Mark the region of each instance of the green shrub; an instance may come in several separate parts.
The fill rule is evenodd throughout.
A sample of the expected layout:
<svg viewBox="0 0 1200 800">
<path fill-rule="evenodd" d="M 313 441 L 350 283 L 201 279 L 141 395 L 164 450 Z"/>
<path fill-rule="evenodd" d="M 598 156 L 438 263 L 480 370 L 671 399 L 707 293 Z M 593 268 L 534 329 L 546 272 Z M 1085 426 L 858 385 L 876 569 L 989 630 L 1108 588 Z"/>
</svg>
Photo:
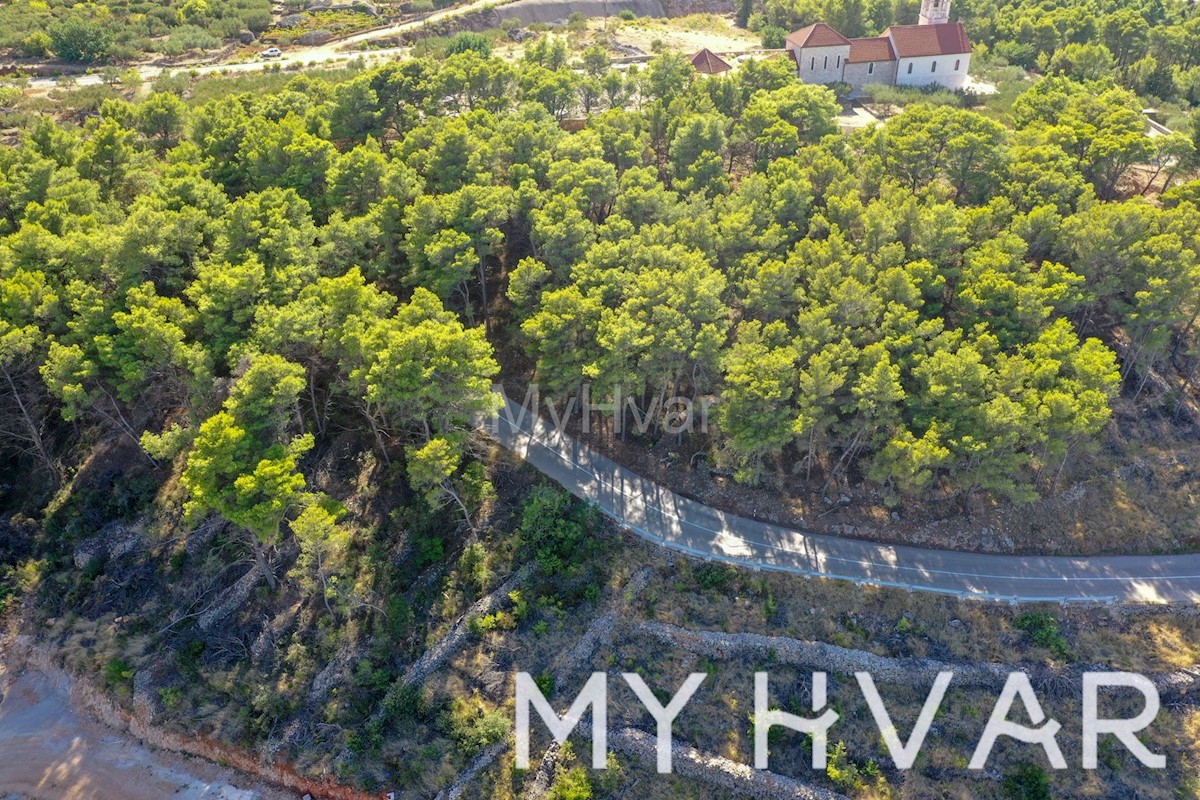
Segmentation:
<svg viewBox="0 0 1200 800">
<path fill-rule="evenodd" d="M 501 611 L 494 613 L 471 618 L 468 622 L 468 629 L 472 635 L 479 637 L 495 631 L 515 629 L 517 621 L 513 614 L 509 612 Z"/>
<path fill-rule="evenodd" d="M 610 795 L 620 786 L 623 772 L 622 766 L 614 753 L 609 752 L 607 756 L 605 770 L 598 772 L 594 779 L 596 787 L 600 789 L 604 796 Z"/>
<path fill-rule="evenodd" d="M 0 614 L 2 614 L 6 608 L 9 600 L 16 593 L 16 581 L 13 568 L 9 565 L 0 565 Z"/>
<path fill-rule="evenodd" d="M 182 691 L 177 687 L 166 687 L 159 690 L 159 695 L 160 701 L 165 709 L 169 713 L 174 713 L 181 703 L 183 698 Z"/>
<path fill-rule="evenodd" d="M 858 766 L 848 755 L 845 742 L 839 740 L 829 753 L 827 760 L 826 773 L 831 782 L 840 789 L 850 791 L 860 791 L 865 785 Z"/>
<path fill-rule="evenodd" d="M 106 559 L 101 557 L 94 557 L 85 565 L 80 575 L 81 582 L 90 584 L 103 573 L 106 565 Z"/>
<path fill-rule="evenodd" d="M 385 697 L 381 707 L 385 718 L 395 721 L 405 721 L 418 719 L 424 716 L 427 712 L 424 699 L 418 687 L 401 685 L 396 687 L 394 691 L 389 691 Z"/>
<path fill-rule="evenodd" d="M 509 734 L 509 729 L 511 725 L 508 714 L 503 711 L 489 711 L 475 720 L 474 739 L 480 748 L 495 744 Z"/>
<path fill-rule="evenodd" d="M 195 25 L 181 25 L 173 31 L 168 39 L 164 44 L 163 51 L 171 56 L 194 50 L 212 49 L 220 46 L 220 40 L 205 29 Z"/>
<path fill-rule="evenodd" d="M 94 63 L 104 60 L 109 54 L 112 43 L 109 32 L 100 24 L 77 17 L 70 17 L 50 27 L 49 34 L 52 50 L 63 60 L 81 63 Z"/>
<path fill-rule="evenodd" d="M 414 614 L 408 602 L 402 596 L 394 595 L 387 600 L 387 616 L 383 623 L 383 631 L 386 638 L 393 642 L 398 641 L 409 633 L 414 620 Z"/>
<path fill-rule="evenodd" d="M 576 767 L 565 771 L 561 769 L 557 773 L 554 785 L 546 796 L 550 800 L 591 800 L 594 796 L 594 791 L 588 770 L 583 767 Z"/>
<path fill-rule="evenodd" d="M 936 84 L 923 87 L 914 87 L 894 86 L 883 84 L 867 84 L 860 89 L 863 102 L 871 105 L 903 107 L 917 103 L 939 106 L 962 107 L 966 101 L 965 97 L 945 89 Z"/>
<path fill-rule="evenodd" d="M 1052 800 L 1052 795 L 1049 788 L 1049 779 L 1045 771 L 1039 766 L 1032 764 L 1024 764 L 1017 767 L 1006 776 L 1002 785 L 1002 791 L 1007 800 Z"/>
<path fill-rule="evenodd" d="M 697 584 L 701 589 L 723 593 L 729 589 L 735 576 L 734 570 L 726 565 L 719 563 L 707 563 L 697 567 L 694 573 Z"/>
<path fill-rule="evenodd" d="M 584 589 L 583 596 L 586 601 L 591 603 L 595 603 L 599 602 L 603 591 L 599 585 L 595 583 L 588 583 Z"/>
<path fill-rule="evenodd" d="M 1056 658 L 1066 661 L 1070 656 L 1070 645 L 1061 631 L 1058 620 L 1050 614 L 1042 612 L 1036 613 L 1028 612 L 1020 615 L 1014 621 L 1015 627 L 1027 634 L 1032 644 L 1047 650 Z"/>
<path fill-rule="evenodd" d="M 513 590 L 508 596 L 513 605 L 512 614 L 516 622 L 521 622 L 528 616 L 529 610 L 529 603 L 524 594 L 519 590 Z"/>
<path fill-rule="evenodd" d="M 779 602 L 769 590 L 764 598 L 763 605 L 764 616 L 766 621 L 773 619 L 778 612 L 779 608 Z"/>
<path fill-rule="evenodd" d="M 176 651 L 176 660 L 177 666 L 182 674 L 191 681 L 199 680 L 201 661 L 207 646 L 204 641 L 196 639 L 191 641 Z"/>
<path fill-rule="evenodd" d="M 762 45 L 764 49 L 781 49 L 785 47 L 786 41 L 787 31 L 780 27 L 772 25 L 767 25 L 760 30 Z"/>
<path fill-rule="evenodd" d="M 445 547 L 443 539 L 435 535 L 422 535 L 417 537 L 415 544 L 415 548 L 417 552 L 417 563 L 419 568 L 442 562 L 445 558 Z"/>
<path fill-rule="evenodd" d="M 637 19 L 637 14 L 630 9 L 623 9 L 618 15 L 621 20 L 628 21 L 633 21 Z"/>
<path fill-rule="evenodd" d="M 546 576 L 552 576 L 572 572 L 577 568 L 589 529 L 597 524 L 597 513 L 593 507 L 577 503 L 567 492 L 548 486 L 538 486 L 531 493 L 524 507 L 519 537 Z"/>
<path fill-rule="evenodd" d="M 386 667 L 378 667 L 369 659 L 363 659 L 356 666 L 353 678 L 355 686 L 377 693 L 386 691 L 390 685 L 392 674 Z"/>
<path fill-rule="evenodd" d="M 489 565 L 488 553 L 482 544 L 474 543 L 465 548 L 459 560 L 458 568 L 461 580 L 475 591 L 481 594 L 485 591 L 491 578 L 491 571 Z"/>
<path fill-rule="evenodd" d="M 109 688 L 129 687 L 132 683 L 135 671 L 124 659 L 114 657 L 105 664 L 103 672 L 103 678 L 105 685 Z"/>
<path fill-rule="evenodd" d="M 34 58 L 44 57 L 48 55 L 52 48 L 52 38 L 45 32 L 40 30 L 31 32 L 21 40 L 19 49 L 24 56 Z"/>
<path fill-rule="evenodd" d="M 488 37 L 480 33 L 472 32 L 460 32 L 450 39 L 446 47 L 446 54 L 451 55 L 471 51 L 477 52 L 481 56 L 485 58 L 490 57 L 492 53 L 492 42 Z"/>
<path fill-rule="evenodd" d="M 511 721 L 507 713 L 501 710 L 485 711 L 474 699 L 461 698 L 453 700 L 448 716 L 447 732 L 465 751 L 474 752 L 504 739 L 511 729 Z"/>
<path fill-rule="evenodd" d="M 178 95 L 182 95 L 188 88 L 191 82 L 189 76 L 183 73 L 174 74 L 164 71 L 154 81 L 152 85 L 153 92 L 160 93 L 170 93 Z"/>
</svg>

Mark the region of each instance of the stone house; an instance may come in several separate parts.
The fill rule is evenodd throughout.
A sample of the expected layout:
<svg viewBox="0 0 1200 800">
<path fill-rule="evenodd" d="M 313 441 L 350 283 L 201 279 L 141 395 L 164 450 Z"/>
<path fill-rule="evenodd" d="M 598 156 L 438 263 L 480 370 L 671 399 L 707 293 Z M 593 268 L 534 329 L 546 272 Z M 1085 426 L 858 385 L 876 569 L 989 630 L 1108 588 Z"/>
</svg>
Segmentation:
<svg viewBox="0 0 1200 800">
<path fill-rule="evenodd" d="M 787 35 L 785 47 L 795 64 L 798 77 L 805 82 L 819 84 L 847 83 L 857 90 L 868 84 L 911 86 L 940 85 L 953 90 L 967 86 L 972 45 L 962 23 L 949 21 L 951 0 L 923 0 L 918 25 L 891 26 L 878 37 L 849 39 L 826 23 L 817 23 Z"/>
</svg>

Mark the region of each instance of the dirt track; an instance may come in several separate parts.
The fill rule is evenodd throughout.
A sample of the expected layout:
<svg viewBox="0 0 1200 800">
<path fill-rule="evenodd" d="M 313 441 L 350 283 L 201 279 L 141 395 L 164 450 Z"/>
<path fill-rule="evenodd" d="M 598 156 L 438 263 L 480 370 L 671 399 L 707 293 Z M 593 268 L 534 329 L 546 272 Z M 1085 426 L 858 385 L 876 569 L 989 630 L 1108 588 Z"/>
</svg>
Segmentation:
<svg viewBox="0 0 1200 800">
<path fill-rule="evenodd" d="M 198 760 L 191 760 L 152 750 L 121 734 L 81 716 L 72 707 L 67 681 L 32 670 L 17 675 L 0 673 L 0 797 L 47 800 L 162 800 L 173 797 L 182 800 L 279 800 L 296 797 L 260 787 L 239 788 L 231 782 L 244 783 L 231 772 Z"/>
<path fill-rule="evenodd" d="M 282 56 L 275 59 L 228 63 L 219 63 L 189 67 L 174 67 L 143 66 L 135 68 L 144 80 L 152 80 L 165 73 L 182 71 L 198 74 L 250 72 L 273 68 L 299 68 L 362 56 L 367 61 L 393 58 L 407 52 L 407 48 L 389 48 L 361 52 L 353 49 L 355 45 L 390 37 L 453 17 L 467 14 L 504 2 L 504 0 L 473 0 L 465 5 L 447 8 L 420 19 L 412 20 L 334 40 L 323 45 L 287 47 Z M 103 81 L 98 71 L 77 76 L 75 86 L 97 85 Z M 29 86 L 36 90 L 47 90 L 57 85 L 57 78 L 38 78 L 30 81 Z"/>
</svg>

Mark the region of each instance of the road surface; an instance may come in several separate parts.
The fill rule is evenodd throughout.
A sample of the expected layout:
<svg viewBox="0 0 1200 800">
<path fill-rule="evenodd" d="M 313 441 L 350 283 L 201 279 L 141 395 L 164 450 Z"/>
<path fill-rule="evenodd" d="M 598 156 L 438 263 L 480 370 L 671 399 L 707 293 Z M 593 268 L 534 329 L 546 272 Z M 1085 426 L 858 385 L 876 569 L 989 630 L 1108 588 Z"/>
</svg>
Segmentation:
<svg viewBox="0 0 1200 800">
<path fill-rule="evenodd" d="M 1055 557 L 981 554 L 890 545 L 797 531 L 727 513 L 681 496 L 613 462 L 508 399 L 506 408 L 484 429 L 500 443 L 580 498 L 595 503 L 603 513 L 645 538 L 689 555 L 753 568 L 851 581 L 856 583 L 1007 602 L 1145 602 L 1200 603 L 1200 554 L 1159 556 Z"/>
</svg>

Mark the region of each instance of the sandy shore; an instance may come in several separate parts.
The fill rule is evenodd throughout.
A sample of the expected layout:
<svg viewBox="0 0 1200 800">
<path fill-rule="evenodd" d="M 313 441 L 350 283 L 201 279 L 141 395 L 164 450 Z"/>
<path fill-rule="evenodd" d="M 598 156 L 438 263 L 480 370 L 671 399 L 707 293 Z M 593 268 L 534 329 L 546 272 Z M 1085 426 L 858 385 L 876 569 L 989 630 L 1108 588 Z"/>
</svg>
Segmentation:
<svg viewBox="0 0 1200 800">
<path fill-rule="evenodd" d="M 72 706 L 67 679 L 30 670 L 17 674 L 0 674 L 0 799 L 31 798 L 38 800 L 218 800 L 295 800 L 296 795 L 282 794 L 266 787 L 238 788 L 253 783 L 213 764 L 154 750 L 133 739 L 82 716 Z"/>
</svg>

